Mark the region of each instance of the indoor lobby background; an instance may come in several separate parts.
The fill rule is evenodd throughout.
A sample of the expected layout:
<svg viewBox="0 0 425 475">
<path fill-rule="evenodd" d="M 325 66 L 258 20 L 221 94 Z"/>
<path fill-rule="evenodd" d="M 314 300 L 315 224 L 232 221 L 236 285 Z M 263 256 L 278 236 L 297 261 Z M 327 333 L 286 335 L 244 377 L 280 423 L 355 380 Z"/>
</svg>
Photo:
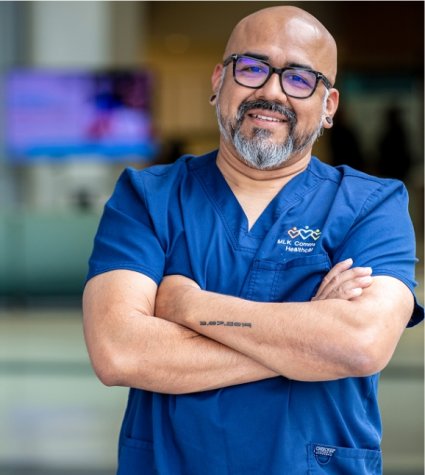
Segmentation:
<svg viewBox="0 0 425 475">
<path fill-rule="evenodd" d="M 210 75 L 215 64 L 221 60 L 224 45 L 233 26 L 243 16 L 262 7 L 288 2 L 90 2 L 37 1 L 33 2 L 0 2 L 0 431 L 0 475 L 110 475 L 114 473 L 117 439 L 127 395 L 126 388 L 107 388 L 97 381 L 91 369 L 82 337 L 80 301 L 89 255 L 102 207 L 123 167 L 171 162 L 184 152 L 199 154 L 216 147 L 218 136 L 214 111 L 207 101 L 211 93 Z M 423 303 L 423 189 L 424 118 L 423 114 L 424 2 L 318 2 L 293 2 L 317 16 L 335 36 L 339 49 L 339 72 L 337 83 L 342 95 L 341 111 L 335 116 L 335 128 L 321 137 L 314 151 L 324 162 L 335 163 L 347 161 L 368 172 L 404 179 L 410 194 L 410 208 L 418 239 L 418 299 Z M 14 146 L 11 128 L 12 105 L 22 105 L 22 96 L 12 98 L 12 77 L 60 76 L 77 72 L 85 75 L 126 73 L 133 75 L 140 71 L 149 76 L 147 120 L 151 126 L 153 147 L 139 153 L 124 151 L 108 158 L 79 147 L 55 153 L 25 153 Z M 383 446 L 385 475 L 420 475 L 424 471 L 423 327 L 407 330 L 389 366 L 383 372 L 379 388 L 384 428 Z M 40 112 L 50 96 L 40 90 Z M 59 113 L 56 126 L 63 124 Z"/>
</svg>

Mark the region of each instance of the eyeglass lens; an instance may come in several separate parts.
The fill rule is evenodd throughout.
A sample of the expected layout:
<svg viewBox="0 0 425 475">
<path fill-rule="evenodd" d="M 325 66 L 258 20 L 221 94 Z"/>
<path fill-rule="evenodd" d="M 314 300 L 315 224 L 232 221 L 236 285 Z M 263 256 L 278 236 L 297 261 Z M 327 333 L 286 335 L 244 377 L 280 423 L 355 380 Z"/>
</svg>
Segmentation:
<svg viewBox="0 0 425 475">
<path fill-rule="evenodd" d="M 262 86 L 268 79 L 271 67 L 265 63 L 249 57 L 239 57 L 236 62 L 235 67 L 235 78 L 240 84 L 248 87 L 257 88 Z M 315 88 L 317 80 L 316 75 L 312 72 L 301 69 L 291 68 L 284 71 L 281 75 L 281 80 L 282 86 L 286 94 L 296 97 L 306 97 L 310 95 Z"/>
</svg>

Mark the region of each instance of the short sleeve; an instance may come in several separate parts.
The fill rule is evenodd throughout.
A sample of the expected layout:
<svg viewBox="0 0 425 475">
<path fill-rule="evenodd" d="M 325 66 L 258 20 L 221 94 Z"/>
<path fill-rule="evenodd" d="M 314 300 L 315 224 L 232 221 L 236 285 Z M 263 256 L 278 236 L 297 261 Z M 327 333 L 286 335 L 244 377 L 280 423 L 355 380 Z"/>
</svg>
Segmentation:
<svg viewBox="0 0 425 475">
<path fill-rule="evenodd" d="M 98 274 L 113 270 L 122 269 L 137 271 L 146 275 L 152 279 L 158 284 L 162 280 L 164 265 L 164 252 L 156 235 L 145 199 L 144 183 L 140 172 L 127 168 L 120 177 L 111 198 L 106 203 L 94 241 L 94 246 L 89 262 L 88 280 Z"/>
<path fill-rule="evenodd" d="M 383 184 L 366 199 L 356 221 L 347 235 L 343 244 L 335 256 L 337 262 L 350 257 L 354 259 L 354 266 L 371 266 L 374 275 L 385 275 L 394 277 L 402 281 L 414 294 L 415 283 L 415 265 L 417 261 L 415 254 L 416 250 L 414 229 L 408 211 L 408 194 L 406 188 L 401 182 L 394 180 L 383 180 Z M 413 326 L 423 320 L 424 316 L 423 309 L 417 302 L 415 296 L 415 308 L 409 326 Z"/>
</svg>

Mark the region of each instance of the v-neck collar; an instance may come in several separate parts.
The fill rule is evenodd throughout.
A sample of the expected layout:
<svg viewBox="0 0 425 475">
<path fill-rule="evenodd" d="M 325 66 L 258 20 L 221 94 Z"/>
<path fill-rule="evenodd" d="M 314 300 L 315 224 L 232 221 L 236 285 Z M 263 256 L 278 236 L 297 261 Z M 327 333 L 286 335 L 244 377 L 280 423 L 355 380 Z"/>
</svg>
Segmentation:
<svg viewBox="0 0 425 475">
<path fill-rule="evenodd" d="M 238 200 L 216 164 L 218 150 L 216 150 L 206 155 L 198 157 L 190 162 L 191 167 L 200 181 L 206 193 L 222 220 L 226 230 L 237 249 L 241 247 L 256 250 L 273 225 L 279 217 L 295 204 L 302 199 L 308 190 L 315 186 L 318 178 L 310 172 L 312 160 L 308 165 L 305 170 L 294 177 L 279 191 L 266 207 L 251 228 L 248 231 L 248 219 Z"/>
</svg>

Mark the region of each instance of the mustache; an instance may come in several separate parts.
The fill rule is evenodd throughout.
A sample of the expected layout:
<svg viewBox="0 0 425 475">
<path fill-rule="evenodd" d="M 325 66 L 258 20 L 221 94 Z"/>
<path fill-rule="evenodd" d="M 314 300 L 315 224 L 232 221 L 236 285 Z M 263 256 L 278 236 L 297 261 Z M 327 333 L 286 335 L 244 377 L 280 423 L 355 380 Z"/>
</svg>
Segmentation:
<svg viewBox="0 0 425 475">
<path fill-rule="evenodd" d="M 288 121 L 292 129 L 296 125 L 297 121 L 297 117 L 295 112 L 291 109 L 285 106 L 280 103 L 258 99 L 253 101 L 245 101 L 239 106 L 236 119 L 237 119 L 237 122 L 241 123 L 245 114 L 252 109 L 262 109 L 267 111 L 276 112 L 284 116 Z"/>
</svg>

